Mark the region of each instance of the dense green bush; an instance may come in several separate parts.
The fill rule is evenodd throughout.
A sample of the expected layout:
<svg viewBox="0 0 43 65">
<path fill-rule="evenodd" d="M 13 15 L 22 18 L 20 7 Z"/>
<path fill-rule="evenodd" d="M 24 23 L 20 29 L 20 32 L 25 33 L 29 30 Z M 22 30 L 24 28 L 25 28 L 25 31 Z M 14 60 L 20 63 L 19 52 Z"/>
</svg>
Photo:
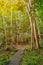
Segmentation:
<svg viewBox="0 0 43 65">
<path fill-rule="evenodd" d="M 43 65 L 43 52 L 39 50 L 38 51 L 36 50 L 34 51 L 24 51 L 24 54 L 21 59 L 21 65 Z"/>
</svg>

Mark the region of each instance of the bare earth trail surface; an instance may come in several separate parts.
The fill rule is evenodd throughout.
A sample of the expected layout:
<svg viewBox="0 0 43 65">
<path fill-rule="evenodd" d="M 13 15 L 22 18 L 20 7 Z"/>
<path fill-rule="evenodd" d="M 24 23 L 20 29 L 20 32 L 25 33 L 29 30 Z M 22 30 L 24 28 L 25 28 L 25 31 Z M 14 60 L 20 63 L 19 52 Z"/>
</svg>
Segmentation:
<svg viewBox="0 0 43 65">
<path fill-rule="evenodd" d="M 20 65 L 20 61 L 22 61 L 20 59 L 24 51 L 25 47 L 26 46 L 22 46 L 16 53 L 13 58 L 9 63 L 8 65 Z"/>
</svg>

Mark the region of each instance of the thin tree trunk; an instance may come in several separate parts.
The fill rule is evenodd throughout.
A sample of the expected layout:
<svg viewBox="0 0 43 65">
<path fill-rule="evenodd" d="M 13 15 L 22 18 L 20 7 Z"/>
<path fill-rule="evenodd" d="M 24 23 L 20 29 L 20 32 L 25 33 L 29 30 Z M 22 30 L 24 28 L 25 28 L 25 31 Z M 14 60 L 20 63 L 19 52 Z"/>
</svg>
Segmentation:
<svg viewBox="0 0 43 65">
<path fill-rule="evenodd" d="M 33 45 L 34 47 L 39 48 L 39 37 L 38 30 L 36 26 L 36 18 L 35 11 L 34 0 L 29 0 L 28 4 L 26 8 L 26 10 L 29 16 L 30 23 L 31 31 L 31 48 L 33 48 Z M 35 45 L 36 46 L 34 46 L 34 45 Z"/>
<path fill-rule="evenodd" d="M 34 0 L 29 0 L 29 5 L 30 9 L 29 14 L 31 18 L 31 21 L 32 25 L 33 25 L 31 30 L 35 31 L 33 33 L 31 32 L 32 35 L 35 39 L 36 44 L 36 48 L 39 48 L 39 41 L 38 30 L 36 26 L 36 22 L 35 13 L 34 6 L 35 8 L 34 4 Z M 31 40 L 34 41 L 34 39 Z M 33 44 L 33 43 L 32 42 L 32 44 Z M 35 43 L 34 42 L 34 44 L 35 44 Z"/>
<path fill-rule="evenodd" d="M 2 15 L 2 19 L 3 19 L 2 23 L 3 27 L 3 33 L 4 43 L 6 43 L 5 45 L 7 45 L 7 43 L 6 32 L 5 21 L 3 13 Z"/>
</svg>

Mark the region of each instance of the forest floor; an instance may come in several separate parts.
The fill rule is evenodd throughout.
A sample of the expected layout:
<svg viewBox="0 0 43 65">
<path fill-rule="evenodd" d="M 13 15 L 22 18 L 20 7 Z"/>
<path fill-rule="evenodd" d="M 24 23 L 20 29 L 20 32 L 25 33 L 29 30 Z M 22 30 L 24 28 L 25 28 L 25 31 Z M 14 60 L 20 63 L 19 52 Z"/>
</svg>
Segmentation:
<svg viewBox="0 0 43 65">
<path fill-rule="evenodd" d="M 19 45 L 14 47 L 12 46 L 7 46 L 7 49 L 5 46 L 4 49 L 1 45 L 0 54 L 0 65 L 7 65 L 11 60 L 13 56 L 14 58 L 15 53 L 19 51 L 17 50 L 19 50 L 21 46 Z"/>
<path fill-rule="evenodd" d="M 43 65 L 43 48 L 42 49 L 33 50 L 30 48 L 30 45 L 18 45 L 18 46 L 15 46 L 16 49 L 12 49 L 12 51 L 2 51 L 0 52 L 0 65 Z M 17 50 L 18 49 L 18 50 Z"/>
<path fill-rule="evenodd" d="M 20 63 L 21 59 L 20 59 L 24 51 L 25 47 L 26 46 L 22 46 L 15 54 L 13 58 L 9 63 L 8 65 L 20 65 Z"/>
<path fill-rule="evenodd" d="M 33 50 L 32 51 L 28 45 L 25 49 L 23 54 L 21 58 L 21 62 L 20 65 L 43 65 L 43 48 Z"/>
</svg>

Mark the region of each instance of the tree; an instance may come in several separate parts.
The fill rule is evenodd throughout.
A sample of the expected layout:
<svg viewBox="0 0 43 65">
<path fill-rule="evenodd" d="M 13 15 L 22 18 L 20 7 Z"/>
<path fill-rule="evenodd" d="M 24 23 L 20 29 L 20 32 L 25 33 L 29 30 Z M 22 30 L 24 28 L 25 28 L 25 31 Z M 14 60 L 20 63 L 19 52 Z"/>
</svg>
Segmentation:
<svg viewBox="0 0 43 65">
<path fill-rule="evenodd" d="M 31 29 L 31 47 L 32 49 L 34 45 L 37 47 L 35 48 L 39 48 L 39 37 L 38 30 L 36 24 L 36 20 L 35 9 L 34 0 L 29 0 L 26 8 L 27 11 L 29 16 Z M 35 42 L 36 42 L 37 43 L 35 43 Z"/>
</svg>

